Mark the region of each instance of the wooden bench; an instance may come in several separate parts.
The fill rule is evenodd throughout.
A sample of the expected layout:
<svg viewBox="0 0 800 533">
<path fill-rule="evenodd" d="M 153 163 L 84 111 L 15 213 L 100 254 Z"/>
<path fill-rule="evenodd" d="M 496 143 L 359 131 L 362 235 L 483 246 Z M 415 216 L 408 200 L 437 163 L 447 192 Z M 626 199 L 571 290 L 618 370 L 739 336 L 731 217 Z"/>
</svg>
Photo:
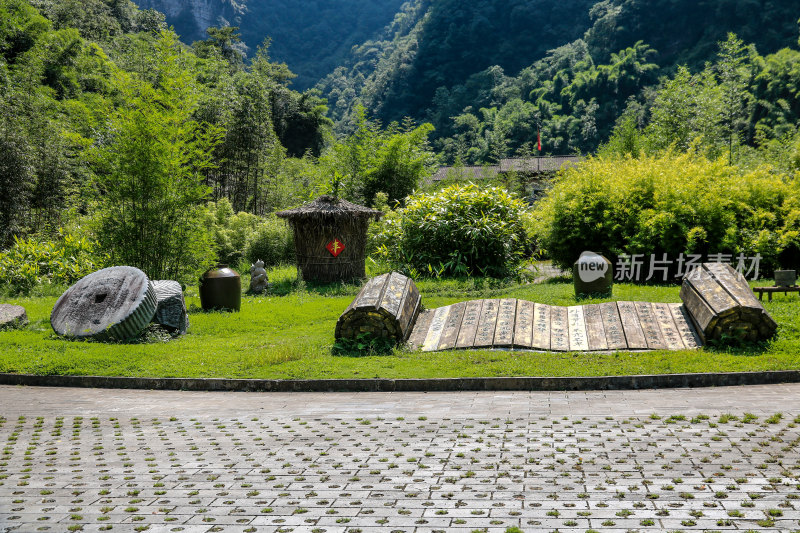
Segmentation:
<svg viewBox="0 0 800 533">
<path fill-rule="evenodd" d="M 763 300 L 764 293 L 768 294 L 768 301 L 772 301 L 772 294 L 782 292 L 786 295 L 791 292 L 795 292 L 800 293 L 800 286 L 784 286 L 762 287 L 757 287 L 752 290 L 759 295 L 759 300 Z"/>
</svg>

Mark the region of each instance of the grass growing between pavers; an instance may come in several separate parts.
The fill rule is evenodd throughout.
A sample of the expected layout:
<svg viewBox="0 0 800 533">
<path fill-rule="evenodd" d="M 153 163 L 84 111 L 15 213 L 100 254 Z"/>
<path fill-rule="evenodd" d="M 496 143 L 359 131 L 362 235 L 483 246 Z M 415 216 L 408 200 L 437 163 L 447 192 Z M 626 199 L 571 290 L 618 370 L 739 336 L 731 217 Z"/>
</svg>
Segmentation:
<svg viewBox="0 0 800 533">
<path fill-rule="evenodd" d="M 778 413 L 763 418 L 749 413 L 686 416 L 681 414 L 629 417 L 595 416 L 457 417 L 371 417 L 367 418 L 297 417 L 286 414 L 235 418 L 201 417 L 56 417 L 43 412 L 43 416 L 0 416 L 0 502 L 0 525 L 10 525 L 9 531 L 223 531 L 227 532 L 292 531 L 364 533 L 398 531 L 530 533 L 575 528 L 567 531 L 669 531 L 700 530 L 797 531 L 799 415 Z"/>
<path fill-rule="evenodd" d="M 400 347 L 387 355 L 342 356 L 332 354 L 336 320 L 358 292 L 358 285 L 337 285 L 322 287 L 297 286 L 291 267 L 270 272 L 275 294 L 262 296 L 244 296 L 240 313 L 202 313 L 196 287 L 187 289 L 187 305 L 191 309 L 189 334 L 173 341 L 124 344 L 67 341 L 54 336 L 48 318 L 56 297 L 4 298 L 4 302 L 26 306 L 30 323 L 24 330 L 0 332 L 0 372 L 48 375 L 72 375 L 281 379 L 492 377 L 497 376 L 585 376 L 779 370 L 800 370 L 800 330 L 797 319 L 800 297 L 779 295 L 764 305 L 779 324 L 778 336 L 766 344 L 736 348 L 709 347 L 698 351 L 621 352 L 600 354 L 478 350 L 431 353 L 411 352 Z M 474 298 L 519 298 L 552 305 L 571 305 L 600 302 L 605 300 L 576 300 L 570 281 L 505 286 L 495 281 L 469 279 L 461 281 L 419 281 L 425 307 L 432 308 Z M 680 302 L 678 286 L 639 286 L 620 283 L 614 287 L 614 300 Z"/>
</svg>

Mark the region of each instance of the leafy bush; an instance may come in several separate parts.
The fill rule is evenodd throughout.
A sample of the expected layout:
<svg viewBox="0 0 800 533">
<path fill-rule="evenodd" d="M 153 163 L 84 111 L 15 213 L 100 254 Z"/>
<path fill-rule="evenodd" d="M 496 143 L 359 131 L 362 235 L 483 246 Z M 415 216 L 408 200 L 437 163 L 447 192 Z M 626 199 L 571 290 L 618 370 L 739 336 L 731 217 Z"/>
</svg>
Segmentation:
<svg viewBox="0 0 800 533">
<path fill-rule="evenodd" d="M 214 229 L 214 242 L 215 250 L 218 261 L 232 265 L 236 264 L 243 258 L 245 249 L 256 233 L 261 222 L 261 218 L 246 212 L 235 213 L 229 199 L 223 198 L 214 204 L 210 204 L 214 217 L 213 225 Z"/>
<path fill-rule="evenodd" d="M 245 212 L 235 213 L 229 201 L 224 198 L 210 206 L 214 216 L 213 224 L 214 228 L 215 251 L 220 262 L 236 265 L 246 260 L 252 263 L 259 259 L 263 260 L 267 266 L 275 265 L 294 260 L 294 249 L 291 231 L 285 222 L 273 216 L 261 217 Z"/>
<path fill-rule="evenodd" d="M 413 275 L 485 275 L 495 277 L 505 277 L 513 273 L 525 258 L 526 235 L 522 220 L 527 208 L 523 202 L 503 189 L 494 187 L 482 188 L 474 184 L 449 186 L 433 194 L 416 194 L 407 198 L 406 207 L 386 217 L 382 224 L 383 230 L 376 237 L 379 256 L 388 260 L 393 267 Z"/>
<path fill-rule="evenodd" d="M 542 249 L 560 267 L 569 267 L 584 250 L 593 250 L 615 259 L 622 254 L 667 254 L 673 261 L 681 253 L 710 254 L 719 253 L 744 254 L 750 258 L 759 252 L 763 257 L 761 269 L 768 271 L 781 263 L 785 266 L 797 266 L 800 223 L 800 203 L 797 184 L 763 168 L 746 173 L 719 160 L 713 161 L 689 153 L 678 155 L 669 152 L 658 156 L 589 159 L 577 167 L 568 169 L 558 177 L 550 193 L 540 204 L 534 232 Z"/>
<path fill-rule="evenodd" d="M 62 232 L 56 241 L 33 238 L 23 239 L 15 238 L 14 244 L 6 251 L 0 253 L 0 286 L 14 293 L 26 293 L 39 284 L 67 285 L 107 265 L 108 256 L 98 253 L 96 245 L 85 237 L 78 237 Z"/>
<path fill-rule="evenodd" d="M 295 262 L 294 243 L 292 232 L 285 221 L 279 219 L 273 215 L 263 220 L 255 233 L 248 243 L 245 250 L 245 258 L 252 263 L 260 259 L 264 261 L 266 266 L 270 266 L 288 262 Z"/>
</svg>

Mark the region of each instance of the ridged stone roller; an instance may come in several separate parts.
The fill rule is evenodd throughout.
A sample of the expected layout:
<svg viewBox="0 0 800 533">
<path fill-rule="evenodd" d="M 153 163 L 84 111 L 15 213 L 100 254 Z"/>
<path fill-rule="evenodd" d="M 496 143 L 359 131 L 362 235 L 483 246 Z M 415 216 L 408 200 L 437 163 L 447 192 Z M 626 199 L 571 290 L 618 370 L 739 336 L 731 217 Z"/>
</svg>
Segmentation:
<svg viewBox="0 0 800 533">
<path fill-rule="evenodd" d="M 685 277 L 680 292 L 680 296 L 691 316 L 703 341 L 733 338 L 749 341 L 757 341 L 769 339 L 776 333 L 777 324 L 754 295 L 744 276 L 727 264 L 717 263 L 704 263 Z"/>
<path fill-rule="evenodd" d="M 189 325 L 186 307 L 182 287 L 179 282 L 170 280 L 151 281 L 157 297 L 157 309 L 154 318 L 154 322 L 166 328 L 174 334 L 181 335 L 186 333 Z"/>
<path fill-rule="evenodd" d="M 404 343 L 408 338 L 414 325 L 421 306 L 421 297 L 418 289 L 412 279 L 395 272 L 373 278 L 368 281 L 354 300 L 340 317 L 337 323 L 335 335 L 337 339 L 344 338 L 354 339 L 363 334 L 391 339 Z"/>
<path fill-rule="evenodd" d="M 121 266 L 107 268 L 87 275 L 67 290 L 57 301 L 51 314 L 51 324 L 57 335 L 81 339 L 91 338 L 104 341 L 124 341 L 137 337 L 153 318 L 157 307 L 156 292 L 145 273 L 135 267 Z"/>
</svg>

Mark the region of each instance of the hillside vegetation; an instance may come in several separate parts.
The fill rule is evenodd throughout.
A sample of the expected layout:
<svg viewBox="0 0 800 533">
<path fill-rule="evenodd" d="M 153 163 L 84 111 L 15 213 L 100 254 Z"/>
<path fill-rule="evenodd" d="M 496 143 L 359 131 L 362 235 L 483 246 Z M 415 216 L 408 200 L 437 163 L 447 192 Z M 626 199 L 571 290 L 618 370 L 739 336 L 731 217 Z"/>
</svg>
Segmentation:
<svg viewBox="0 0 800 533">
<path fill-rule="evenodd" d="M 542 131 L 544 153 L 591 152 L 604 142 L 632 98 L 647 110 L 654 87 L 684 64 L 694 74 L 718 59 L 719 44 L 731 31 L 760 54 L 772 54 L 796 43 L 799 9 L 790 2 L 685 0 L 660 1 L 624 0 L 549 2 L 542 0 L 485 0 L 467 3 L 451 0 L 413 0 L 380 37 L 355 49 L 349 62 L 322 81 L 319 86 L 330 105 L 333 119 L 345 130 L 352 107 L 359 102 L 385 123 L 406 116 L 431 122 L 436 129 L 434 136 L 450 161 L 489 162 L 505 155 L 530 153 L 538 130 Z M 760 73 L 755 67 L 751 82 Z"/>
<path fill-rule="evenodd" d="M 371 38 L 393 19 L 405 0 L 245 0 L 209 2 L 194 0 L 136 0 L 140 7 L 157 9 L 168 14 L 166 20 L 186 44 L 207 38 L 206 27 L 211 26 L 231 25 L 239 27 L 243 42 L 251 55 L 267 37 L 271 40 L 271 51 L 276 61 L 285 62 L 297 76 L 292 86 L 300 90 L 307 90 L 344 61 L 352 48 Z"/>
</svg>

